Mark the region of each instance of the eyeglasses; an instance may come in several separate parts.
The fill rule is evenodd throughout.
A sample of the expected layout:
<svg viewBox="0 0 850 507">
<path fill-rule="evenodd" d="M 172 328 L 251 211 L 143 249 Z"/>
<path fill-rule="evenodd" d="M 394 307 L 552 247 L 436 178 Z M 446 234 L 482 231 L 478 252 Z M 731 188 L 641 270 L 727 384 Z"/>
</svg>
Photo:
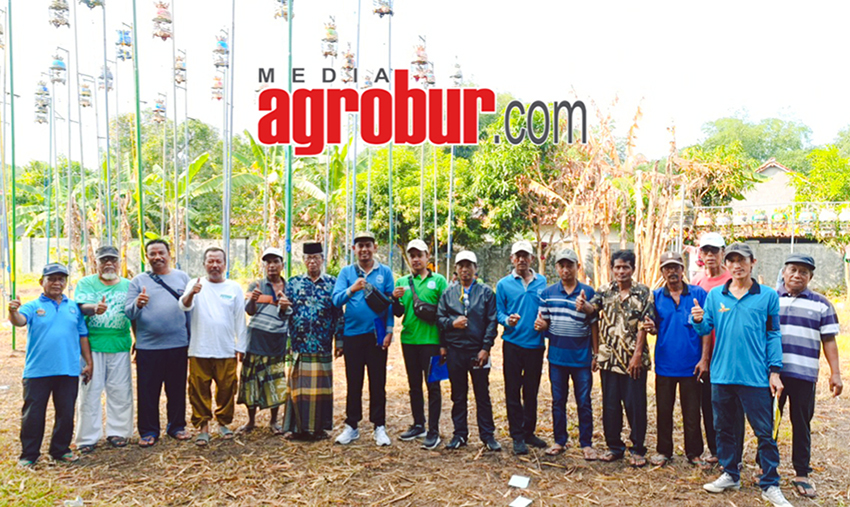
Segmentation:
<svg viewBox="0 0 850 507">
<path fill-rule="evenodd" d="M 120 261 L 117 257 L 104 257 L 99 259 L 98 258 L 98 262 L 105 264 L 109 263 L 116 264 Z"/>
<path fill-rule="evenodd" d="M 711 246 L 705 246 L 700 248 L 700 251 L 703 253 L 713 254 L 715 255 L 719 253 L 721 249 L 717 247 Z"/>
<path fill-rule="evenodd" d="M 308 254 L 310 255 L 305 255 L 304 258 L 305 262 L 316 261 L 321 261 L 322 259 L 322 255 L 320 254 Z"/>
</svg>

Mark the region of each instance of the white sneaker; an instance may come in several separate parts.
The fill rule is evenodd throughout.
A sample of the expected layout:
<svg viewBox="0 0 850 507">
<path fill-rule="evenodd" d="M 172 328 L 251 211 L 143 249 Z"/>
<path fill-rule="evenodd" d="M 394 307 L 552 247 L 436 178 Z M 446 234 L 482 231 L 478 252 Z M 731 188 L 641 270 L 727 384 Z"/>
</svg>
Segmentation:
<svg viewBox="0 0 850 507">
<path fill-rule="evenodd" d="M 766 490 L 762 490 L 762 498 L 770 502 L 777 507 L 793 507 L 791 503 L 785 498 L 779 486 L 771 486 Z"/>
<path fill-rule="evenodd" d="M 352 427 L 346 424 L 344 429 L 342 433 L 336 438 L 335 442 L 342 445 L 346 445 L 360 438 L 359 430 Z"/>
<path fill-rule="evenodd" d="M 713 493 L 720 493 L 728 489 L 739 490 L 741 486 L 739 481 L 734 481 L 728 473 L 724 472 L 719 478 L 714 481 L 703 486 L 706 491 Z"/>
<path fill-rule="evenodd" d="M 377 446 L 391 446 L 391 441 L 386 432 L 385 426 L 376 426 L 374 432 L 374 438 Z"/>
</svg>

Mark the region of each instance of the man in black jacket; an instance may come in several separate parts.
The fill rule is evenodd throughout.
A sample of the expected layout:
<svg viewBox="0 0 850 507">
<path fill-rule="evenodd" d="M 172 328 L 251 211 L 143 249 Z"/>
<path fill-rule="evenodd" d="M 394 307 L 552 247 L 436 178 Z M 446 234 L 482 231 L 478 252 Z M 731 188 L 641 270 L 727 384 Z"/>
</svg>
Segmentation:
<svg viewBox="0 0 850 507">
<path fill-rule="evenodd" d="M 468 381 L 467 375 L 471 376 L 475 398 L 479 436 L 490 451 L 500 451 L 501 447 L 494 437 L 495 428 L 489 392 L 490 352 L 497 334 L 496 298 L 494 292 L 484 284 L 476 283 L 477 259 L 473 252 L 463 250 L 455 257 L 459 283 L 447 289 L 440 298 L 437 315 L 440 332 L 441 354 L 448 364 L 452 404 L 452 418 L 454 426 L 454 437 L 446 448 L 455 450 L 467 444 L 468 434 L 467 415 Z"/>
</svg>

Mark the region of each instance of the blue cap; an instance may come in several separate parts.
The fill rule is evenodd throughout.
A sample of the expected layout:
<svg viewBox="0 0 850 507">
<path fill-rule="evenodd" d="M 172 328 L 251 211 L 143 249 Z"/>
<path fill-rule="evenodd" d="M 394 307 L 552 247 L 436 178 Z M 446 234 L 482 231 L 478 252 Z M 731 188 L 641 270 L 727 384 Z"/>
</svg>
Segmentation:
<svg viewBox="0 0 850 507">
<path fill-rule="evenodd" d="M 60 263 L 51 263 L 46 265 L 43 269 L 42 276 L 47 276 L 55 274 L 61 274 L 67 276 L 70 274 L 66 266 Z"/>
<path fill-rule="evenodd" d="M 813 257 L 808 255 L 796 253 L 792 253 L 785 260 L 784 264 L 794 263 L 803 264 L 809 266 L 813 271 L 815 268 L 815 262 Z"/>
</svg>

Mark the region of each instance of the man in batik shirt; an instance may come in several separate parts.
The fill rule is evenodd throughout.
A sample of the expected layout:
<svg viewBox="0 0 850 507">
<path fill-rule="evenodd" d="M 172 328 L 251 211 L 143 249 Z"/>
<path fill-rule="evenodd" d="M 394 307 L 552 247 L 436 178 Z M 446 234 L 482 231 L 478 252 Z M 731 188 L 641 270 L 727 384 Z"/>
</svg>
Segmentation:
<svg viewBox="0 0 850 507">
<path fill-rule="evenodd" d="M 290 396 L 286 406 L 284 430 L 294 438 L 311 440 L 327 438 L 326 430 L 331 430 L 333 425 L 333 358 L 341 356 L 344 321 L 342 309 L 333 305 L 332 296 L 336 278 L 323 273 L 323 249 L 321 243 L 305 243 L 303 249 L 307 274 L 291 277 L 286 286 L 286 296 L 292 303 L 293 312 L 290 317 L 289 326 L 293 365 L 289 380 Z"/>
</svg>

